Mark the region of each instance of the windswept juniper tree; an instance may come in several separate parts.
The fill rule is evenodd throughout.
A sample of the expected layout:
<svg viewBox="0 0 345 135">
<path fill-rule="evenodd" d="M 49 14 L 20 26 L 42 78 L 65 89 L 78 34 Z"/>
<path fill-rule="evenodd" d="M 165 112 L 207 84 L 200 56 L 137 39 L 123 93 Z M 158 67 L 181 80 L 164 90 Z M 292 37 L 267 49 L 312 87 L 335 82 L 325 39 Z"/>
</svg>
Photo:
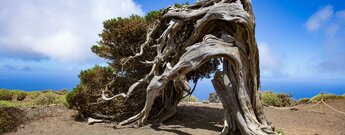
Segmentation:
<svg viewBox="0 0 345 135">
<path fill-rule="evenodd" d="M 185 92 L 192 91 L 187 80 L 196 80 L 203 77 L 206 77 L 215 72 L 215 76 L 212 82 L 217 93 L 223 105 L 225 114 L 224 126 L 222 134 L 235 134 L 252 135 L 275 134 L 264 115 L 258 92 L 260 88 L 259 59 L 259 54 L 255 38 L 255 20 L 250 0 L 200 0 L 193 5 L 173 6 L 168 8 L 160 13 L 156 12 L 152 13 L 154 17 L 148 18 L 144 21 L 151 21 L 151 23 L 143 23 L 140 17 L 128 22 L 131 26 L 125 29 L 122 25 L 114 26 L 108 26 L 113 28 L 106 28 L 100 36 L 104 39 L 91 49 L 101 57 L 109 59 L 109 63 L 114 69 L 115 76 L 113 80 L 119 77 L 127 76 L 127 78 L 141 76 L 136 81 L 128 80 L 131 85 L 122 93 L 111 93 L 111 89 L 117 85 L 123 85 L 110 81 L 104 88 L 101 96 L 103 101 L 125 101 L 131 99 L 141 93 L 146 93 L 146 98 L 135 99 L 145 101 L 141 111 L 135 115 L 119 123 L 119 125 L 123 125 L 136 122 L 140 125 L 144 124 L 149 118 L 158 122 L 166 120 L 176 112 L 176 107 Z M 125 32 L 125 36 L 109 35 L 115 29 L 121 29 Z M 223 71 L 219 71 L 217 67 L 221 61 L 223 64 Z M 106 38 L 123 42 L 107 42 Z M 102 115 L 97 118 L 111 118 L 111 116 Z M 150 30 L 142 29 L 149 26 Z M 127 57 L 116 57 L 118 56 L 129 56 Z M 134 28 L 134 32 L 129 30 Z M 141 33 L 145 31 L 146 35 Z M 112 96 L 108 94 L 117 94 Z"/>
</svg>

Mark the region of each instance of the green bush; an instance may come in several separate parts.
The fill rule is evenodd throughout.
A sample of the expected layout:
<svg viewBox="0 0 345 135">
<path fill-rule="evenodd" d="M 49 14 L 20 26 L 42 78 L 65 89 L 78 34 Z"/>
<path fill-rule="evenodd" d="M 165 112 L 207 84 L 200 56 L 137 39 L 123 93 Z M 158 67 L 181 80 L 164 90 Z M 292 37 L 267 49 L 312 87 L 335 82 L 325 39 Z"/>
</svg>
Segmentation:
<svg viewBox="0 0 345 135">
<path fill-rule="evenodd" d="M 293 104 L 294 100 L 293 101 L 292 96 L 289 92 L 288 94 L 284 93 L 277 93 L 278 98 L 281 100 L 281 106 L 291 106 Z"/>
<path fill-rule="evenodd" d="M 66 98 L 69 108 L 77 109 L 83 116 L 88 117 L 99 117 L 99 115 L 110 115 L 112 120 L 117 121 L 121 121 L 140 112 L 145 103 L 145 99 L 146 95 L 145 90 L 146 92 L 145 86 L 138 86 L 131 96 L 125 100 L 119 99 L 115 99 L 108 101 L 100 100 L 101 94 L 107 85 L 110 87 L 106 93 L 109 97 L 115 94 L 126 92 L 131 84 L 129 83 L 131 78 L 123 77 L 119 76 L 114 80 L 113 68 L 107 67 L 96 66 L 92 68 L 81 72 L 79 76 L 80 80 L 80 84 L 66 95 Z"/>
<path fill-rule="evenodd" d="M 23 101 L 26 97 L 28 94 L 29 93 L 22 91 L 16 90 L 12 92 L 15 94 L 13 94 L 16 98 L 17 101 Z"/>
<path fill-rule="evenodd" d="M 58 96 L 56 94 L 52 93 L 48 92 L 50 93 L 45 93 L 40 95 L 33 101 L 34 105 L 45 105 L 56 104 L 60 103 L 58 101 Z"/>
<path fill-rule="evenodd" d="M 109 67 L 103 67 L 96 65 L 96 66 L 90 69 L 84 70 L 86 71 L 81 71 L 79 76 L 80 80 L 80 84 L 75 88 L 71 91 L 67 93 L 66 98 L 67 102 L 71 108 L 77 108 L 77 109 L 81 108 L 86 107 L 86 104 L 91 100 L 95 100 L 95 98 L 93 97 L 100 96 L 101 92 L 100 90 L 104 88 L 110 81 L 111 80 L 113 75 L 112 73 L 112 69 Z"/>
<path fill-rule="evenodd" d="M 28 96 L 32 99 L 36 99 L 38 97 L 42 94 L 44 93 L 40 91 L 34 91 L 32 92 L 28 92 Z"/>
<path fill-rule="evenodd" d="M 17 101 L 21 101 L 25 99 L 28 94 L 27 93 L 27 92 L 22 91 L 18 90 L 14 90 L 0 89 L 0 100 L 11 100 L 16 99 Z"/>
<path fill-rule="evenodd" d="M 288 106 L 292 105 L 293 101 L 292 96 L 291 94 L 279 93 L 275 93 L 271 91 L 267 91 L 269 92 L 263 92 L 261 96 L 262 96 L 262 102 L 264 106 L 272 106 L 281 107 Z"/>
<path fill-rule="evenodd" d="M 0 100 L 12 100 L 13 94 L 13 92 L 9 91 L 10 90 L 0 89 Z"/>
<path fill-rule="evenodd" d="M 181 102 L 200 102 L 200 100 L 196 97 L 193 95 L 189 95 L 191 96 L 188 96 L 182 99 Z"/>
</svg>

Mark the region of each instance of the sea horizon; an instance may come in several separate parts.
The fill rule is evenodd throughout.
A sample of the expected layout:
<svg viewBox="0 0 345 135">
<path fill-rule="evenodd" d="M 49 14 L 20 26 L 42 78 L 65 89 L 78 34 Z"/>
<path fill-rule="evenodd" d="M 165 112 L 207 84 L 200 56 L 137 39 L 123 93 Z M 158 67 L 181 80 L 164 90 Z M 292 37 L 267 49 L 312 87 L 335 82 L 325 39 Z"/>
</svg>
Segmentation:
<svg viewBox="0 0 345 135">
<path fill-rule="evenodd" d="M 322 82 L 306 80 L 308 81 L 275 80 L 265 79 L 261 79 L 261 87 L 260 91 L 271 91 L 281 93 L 287 93 L 291 94 L 293 99 L 297 100 L 301 98 L 310 98 L 318 94 L 323 91 L 326 93 L 341 95 L 345 93 L 345 84 L 343 80 L 329 80 Z M 14 77 L 0 78 L 0 88 L 8 89 L 13 90 L 34 91 L 47 90 L 59 90 L 64 89 L 73 90 L 79 83 L 79 78 L 76 76 L 64 76 L 55 74 L 57 75 L 34 77 L 30 78 L 20 77 Z M 215 92 L 210 79 L 204 79 L 199 81 L 193 95 L 202 100 L 207 100 L 210 93 Z M 190 83 L 191 87 L 195 84 Z"/>
</svg>

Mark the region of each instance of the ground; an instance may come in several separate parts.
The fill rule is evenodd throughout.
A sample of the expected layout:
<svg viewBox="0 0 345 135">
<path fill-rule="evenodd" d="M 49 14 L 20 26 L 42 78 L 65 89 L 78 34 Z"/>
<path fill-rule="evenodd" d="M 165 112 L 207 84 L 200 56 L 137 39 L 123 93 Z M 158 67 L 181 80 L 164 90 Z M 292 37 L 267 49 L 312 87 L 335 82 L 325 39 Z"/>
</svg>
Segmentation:
<svg viewBox="0 0 345 135">
<path fill-rule="evenodd" d="M 222 104 L 187 103 L 183 103 L 179 105 L 177 115 L 170 120 L 160 125 L 149 125 L 139 128 L 119 128 L 115 129 L 110 127 L 110 124 L 99 124 L 89 125 L 86 123 L 75 121 L 72 116 L 76 113 L 75 111 L 66 109 L 65 107 L 56 105 L 42 108 L 32 108 L 25 110 L 33 117 L 38 119 L 27 123 L 18 128 L 17 131 L 6 133 L 8 135 L 24 135 L 28 134 L 43 135 L 94 135 L 98 134 L 105 135 L 116 135 L 120 134 L 133 135 L 151 135 L 155 134 L 170 135 L 178 134 L 181 135 L 192 135 L 196 134 L 201 135 L 208 135 L 219 134 L 222 129 L 222 118 L 223 120 Z M 282 129 L 286 135 L 345 135 L 345 115 L 333 111 L 328 108 L 325 109 L 326 113 L 325 114 L 319 113 L 319 106 L 308 109 L 291 110 L 287 109 L 279 109 L 270 107 L 266 107 L 264 110 L 267 117 L 277 129 Z M 345 100 L 334 100 L 330 101 L 327 101 L 328 104 L 341 111 L 345 111 Z M 312 105 L 312 104 L 300 105 L 306 107 Z"/>
</svg>

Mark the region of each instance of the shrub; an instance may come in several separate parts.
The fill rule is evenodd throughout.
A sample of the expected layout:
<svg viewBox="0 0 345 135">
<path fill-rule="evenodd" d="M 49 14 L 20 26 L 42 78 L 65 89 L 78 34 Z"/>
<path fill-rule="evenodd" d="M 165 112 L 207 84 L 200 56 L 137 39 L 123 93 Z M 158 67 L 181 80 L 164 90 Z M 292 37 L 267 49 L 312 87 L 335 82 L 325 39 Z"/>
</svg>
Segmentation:
<svg viewBox="0 0 345 135">
<path fill-rule="evenodd" d="M 13 94 L 16 98 L 17 101 L 23 101 L 25 99 L 28 94 L 27 92 L 21 91 L 13 91 L 14 94 Z"/>
<path fill-rule="evenodd" d="M 275 93 L 271 91 L 267 91 L 269 92 L 263 92 L 261 96 L 262 96 L 262 102 L 264 106 L 274 106 L 279 107 L 288 106 L 292 105 L 293 101 L 291 97 L 293 96 L 291 94 L 279 93 Z"/>
<path fill-rule="evenodd" d="M 289 92 L 288 94 L 284 93 L 277 93 L 278 98 L 281 100 L 281 106 L 291 106 L 294 101 L 292 98 L 292 96 Z"/>
<path fill-rule="evenodd" d="M 16 99 L 17 101 L 21 101 L 25 99 L 28 94 L 27 93 L 27 92 L 22 91 L 18 90 L 14 90 L 0 89 L 0 100 L 11 100 Z"/>
<path fill-rule="evenodd" d="M 39 97 L 42 93 L 43 95 L 43 92 L 37 91 L 32 91 L 34 92 L 29 92 L 28 95 L 31 99 L 35 99 Z"/>
<path fill-rule="evenodd" d="M 277 135 L 285 135 L 284 131 L 282 129 L 279 128 L 275 131 L 279 134 Z"/>
<path fill-rule="evenodd" d="M 200 102 L 200 100 L 196 97 L 193 95 L 189 95 L 191 96 L 188 96 L 182 99 L 181 102 Z"/>
<path fill-rule="evenodd" d="M 10 90 L 0 89 L 0 100 L 12 100 L 13 92 L 9 91 Z"/>
<path fill-rule="evenodd" d="M 100 100 L 101 95 L 102 91 L 112 80 L 114 75 L 111 67 L 107 67 L 96 66 L 92 68 L 81 72 L 79 76 L 80 80 L 80 84 L 66 95 L 66 98 L 69 108 L 77 109 L 83 116 L 88 117 L 93 117 L 97 118 L 101 115 L 111 115 L 110 119 L 117 121 L 121 121 L 139 112 L 142 108 L 144 106 L 145 100 L 138 100 L 146 97 L 145 89 L 146 90 L 143 86 L 139 86 L 133 93 L 127 100 L 114 99 L 109 101 Z M 125 77 L 118 76 L 110 85 L 110 90 L 105 94 L 110 94 L 107 96 L 113 96 L 111 93 L 117 94 L 118 93 L 126 92 L 129 87 L 130 83 L 127 82 L 131 80 L 129 80 Z"/>
<path fill-rule="evenodd" d="M 33 102 L 35 105 L 44 105 L 57 104 L 58 102 L 58 96 L 56 94 L 52 93 L 48 92 L 50 93 L 45 93 L 38 96 Z"/>
<path fill-rule="evenodd" d="M 280 106 L 281 102 L 282 102 L 276 94 L 270 91 L 271 92 L 266 92 L 262 93 L 262 101 L 264 106 Z"/>
<path fill-rule="evenodd" d="M 102 89 L 109 83 L 112 78 L 112 71 L 110 67 L 105 67 L 97 66 L 96 64 L 96 66 L 90 69 L 83 71 L 81 71 L 79 76 L 80 80 L 80 84 L 66 95 L 66 98 L 67 102 L 71 108 L 74 108 L 79 109 L 85 107 L 87 103 L 91 100 L 95 101 L 94 97 L 99 96 L 100 96 L 101 92 L 101 88 Z"/>
</svg>

